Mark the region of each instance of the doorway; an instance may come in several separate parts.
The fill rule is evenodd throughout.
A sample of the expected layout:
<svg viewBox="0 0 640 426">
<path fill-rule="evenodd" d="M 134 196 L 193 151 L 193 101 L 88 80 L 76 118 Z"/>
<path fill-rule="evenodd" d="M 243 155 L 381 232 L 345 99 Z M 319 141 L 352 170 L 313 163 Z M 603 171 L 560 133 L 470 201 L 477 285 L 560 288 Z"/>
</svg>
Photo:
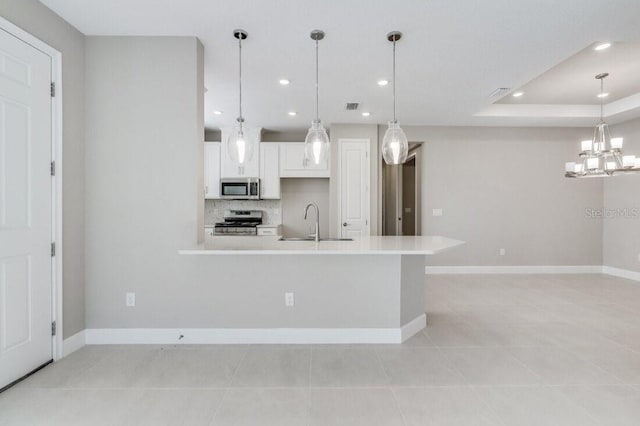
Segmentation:
<svg viewBox="0 0 640 426">
<path fill-rule="evenodd" d="M 382 161 L 382 235 L 421 235 L 422 175 L 421 171 L 422 159 L 422 143 L 410 143 L 407 160 L 402 165 L 388 165 Z"/>
<path fill-rule="evenodd" d="M 61 256 L 55 256 L 55 242 L 61 243 L 61 223 L 56 220 L 61 209 L 61 176 L 56 176 L 54 162 L 60 158 L 61 133 L 61 98 L 54 99 L 54 84 L 59 82 L 60 53 L 0 17 L 0 143 L 0 390 L 12 384 L 58 357 L 62 353 L 61 334 L 56 331 L 56 320 L 61 318 Z"/>
</svg>

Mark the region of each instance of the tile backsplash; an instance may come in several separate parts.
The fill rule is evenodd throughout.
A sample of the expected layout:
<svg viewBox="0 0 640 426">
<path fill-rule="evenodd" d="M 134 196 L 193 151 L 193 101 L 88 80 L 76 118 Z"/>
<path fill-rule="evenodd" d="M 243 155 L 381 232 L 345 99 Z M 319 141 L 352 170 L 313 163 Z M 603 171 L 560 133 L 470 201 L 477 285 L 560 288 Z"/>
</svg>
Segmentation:
<svg viewBox="0 0 640 426">
<path fill-rule="evenodd" d="M 223 221 L 223 217 L 226 210 L 259 210 L 263 211 L 263 223 L 276 225 L 282 223 L 282 215 L 281 200 L 205 200 L 205 226 L 211 226 L 218 222 Z"/>
</svg>

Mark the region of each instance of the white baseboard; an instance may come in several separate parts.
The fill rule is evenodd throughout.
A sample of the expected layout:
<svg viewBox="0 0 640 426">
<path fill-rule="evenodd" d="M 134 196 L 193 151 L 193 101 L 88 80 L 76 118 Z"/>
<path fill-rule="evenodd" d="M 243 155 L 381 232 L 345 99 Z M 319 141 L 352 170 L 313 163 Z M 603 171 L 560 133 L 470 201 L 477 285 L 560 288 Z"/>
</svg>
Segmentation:
<svg viewBox="0 0 640 426">
<path fill-rule="evenodd" d="M 640 272 L 638 272 L 622 269 L 612 267 L 608 266 L 603 266 L 603 273 L 614 276 L 628 279 L 636 281 L 640 281 Z"/>
<path fill-rule="evenodd" d="M 563 265 L 537 266 L 528 266 L 525 265 L 521 266 L 425 266 L 425 273 L 429 275 L 438 274 L 582 274 L 603 273 L 603 267 L 600 265 Z"/>
<path fill-rule="evenodd" d="M 180 329 L 176 328 L 168 329 L 121 328 L 117 329 L 85 329 L 86 344 L 90 345 L 111 344 L 355 344 L 359 343 L 380 344 L 387 344 L 400 343 L 424 328 L 426 324 L 426 316 L 424 314 L 399 328 L 288 328 L 256 329 L 200 329 L 196 328 Z"/>
<path fill-rule="evenodd" d="M 67 356 L 81 348 L 86 345 L 85 331 L 87 330 L 83 330 L 79 332 L 68 338 L 63 340 L 63 357 Z"/>
<path fill-rule="evenodd" d="M 426 327 L 426 314 L 422 314 L 406 324 L 401 327 L 401 337 L 402 342 L 404 342 L 419 332 Z"/>
</svg>

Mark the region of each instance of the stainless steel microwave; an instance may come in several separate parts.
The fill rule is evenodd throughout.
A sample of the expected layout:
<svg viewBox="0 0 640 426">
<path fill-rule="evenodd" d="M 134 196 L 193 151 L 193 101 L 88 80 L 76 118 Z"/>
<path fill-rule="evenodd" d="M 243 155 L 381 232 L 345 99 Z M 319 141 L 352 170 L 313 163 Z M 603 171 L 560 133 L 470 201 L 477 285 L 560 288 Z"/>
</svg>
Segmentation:
<svg viewBox="0 0 640 426">
<path fill-rule="evenodd" d="M 221 180 L 221 198 L 225 199 L 244 200 L 256 200 L 260 199 L 260 178 L 228 178 Z"/>
</svg>

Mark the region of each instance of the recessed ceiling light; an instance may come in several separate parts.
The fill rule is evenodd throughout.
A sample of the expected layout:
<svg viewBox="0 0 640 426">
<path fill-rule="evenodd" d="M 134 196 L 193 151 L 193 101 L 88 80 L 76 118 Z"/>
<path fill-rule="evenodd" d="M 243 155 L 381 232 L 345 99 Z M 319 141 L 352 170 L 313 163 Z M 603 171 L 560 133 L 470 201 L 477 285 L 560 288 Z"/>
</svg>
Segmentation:
<svg viewBox="0 0 640 426">
<path fill-rule="evenodd" d="M 222 115 L 223 113 L 222 111 L 216 110 L 212 112 L 214 113 L 212 114 L 217 115 Z"/>
<path fill-rule="evenodd" d="M 599 98 L 605 98 L 609 96 L 609 93 L 601 93 L 596 96 Z"/>
<path fill-rule="evenodd" d="M 389 81 L 385 79 L 382 79 L 377 82 L 377 84 L 380 86 L 384 86 L 388 85 Z"/>
<path fill-rule="evenodd" d="M 512 94 L 512 96 L 518 98 L 524 95 L 524 92 L 522 91 L 517 91 Z"/>
<path fill-rule="evenodd" d="M 297 112 L 293 111 L 288 112 L 288 115 L 291 116 L 296 116 L 297 114 Z"/>
<path fill-rule="evenodd" d="M 362 112 L 362 116 L 364 117 L 368 117 L 372 114 L 369 112 Z"/>
<path fill-rule="evenodd" d="M 601 43 L 597 45 L 596 45 L 594 49 L 597 51 L 605 50 L 611 46 L 611 43 Z"/>
<path fill-rule="evenodd" d="M 290 80 L 286 79 L 280 79 L 279 82 L 281 85 L 285 86 L 290 84 Z"/>
</svg>

